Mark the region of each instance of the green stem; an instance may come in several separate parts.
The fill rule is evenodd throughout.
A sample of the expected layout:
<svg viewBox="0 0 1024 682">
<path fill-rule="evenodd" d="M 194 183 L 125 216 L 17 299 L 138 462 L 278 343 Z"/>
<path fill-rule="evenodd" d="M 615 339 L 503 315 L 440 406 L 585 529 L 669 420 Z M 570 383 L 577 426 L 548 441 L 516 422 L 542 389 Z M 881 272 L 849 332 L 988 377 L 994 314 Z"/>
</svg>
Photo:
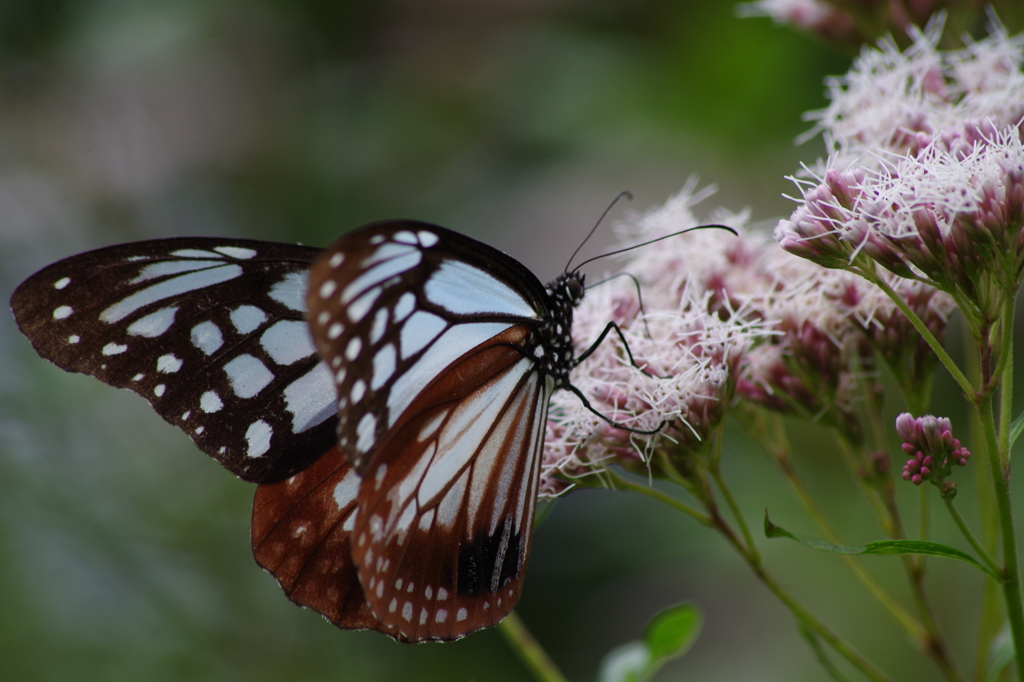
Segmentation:
<svg viewBox="0 0 1024 682">
<path fill-rule="evenodd" d="M 758 553 L 745 545 L 735 532 L 713 507 L 705 514 L 659 491 L 633 483 L 609 472 L 616 487 L 637 492 L 665 504 L 694 518 L 703 525 L 715 528 L 738 552 L 759 579 L 793 614 L 801 625 L 829 644 L 836 652 L 870 679 L 876 682 L 892 682 L 891 678 L 887 676 L 808 611 L 764 569 Z M 707 504 L 714 504 L 709 499 Z"/>
<path fill-rule="evenodd" d="M 565 677 L 525 626 L 514 610 L 498 624 L 498 630 L 504 637 L 509 645 L 539 682 L 568 682 Z"/>
<path fill-rule="evenodd" d="M 861 275 L 878 285 L 910 321 L 939 359 L 943 365 L 962 389 L 966 395 L 971 396 L 975 395 L 974 387 L 945 350 L 942 345 L 923 322 L 897 293 L 881 278 L 870 273 L 860 271 Z"/>
<path fill-rule="evenodd" d="M 789 455 L 790 446 L 780 416 L 774 413 L 769 414 L 770 424 L 765 422 L 765 413 L 759 411 L 750 418 L 757 420 L 747 427 L 775 462 L 784 478 L 791 487 L 805 509 L 828 540 L 837 544 L 846 544 L 832 526 L 803 483 Z M 840 553 L 839 557 L 870 594 L 905 628 L 909 635 L 917 641 L 923 649 L 927 645 L 926 632 L 918 620 L 892 597 L 865 569 L 857 557 Z"/>
<path fill-rule="evenodd" d="M 999 521 L 1002 543 L 1004 568 L 1001 572 L 1003 579 L 1002 587 L 1015 650 L 1019 658 L 1024 649 L 1024 617 L 1015 534 L 1011 509 L 1008 470 L 1004 470 L 1003 463 L 1004 459 L 998 449 L 998 438 L 995 428 L 996 421 L 994 415 L 991 395 L 984 395 L 979 401 L 978 408 L 986 441 L 986 448 Z M 1024 682 L 1024 665 L 1020 665 L 1018 660 L 1017 671 L 1018 679 Z"/>
<path fill-rule="evenodd" d="M 989 568 L 996 574 L 1001 574 L 1001 568 L 991 557 L 979 541 L 962 516 L 955 504 L 953 498 L 944 500 L 946 507 L 960 531 L 982 561 Z"/>
<path fill-rule="evenodd" d="M 733 515 L 740 529 L 749 552 L 756 557 L 759 562 L 761 560 L 751 532 L 743 514 L 741 512 L 737 503 L 729 488 L 722 477 L 719 469 L 715 467 L 710 472 L 714 480 L 725 499 L 726 503 Z"/>
<path fill-rule="evenodd" d="M 715 528 L 738 552 L 761 582 L 788 608 L 802 626 L 827 643 L 841 656 L 868 678 L 877 682 L 885 682 L 891 679 L 806 609 L 780 584 L 767 571 L 756 554 L 747 552 L 743 544 L 732 529 L 719 515 L 714 515 L 712 520 Z"/>
<path fill-rule="evenodd" d="M 634 483 L 617 475 L 613 472 L 608 471 L 609 479 L 614 488 L 636 492 L 667 505 L 689 516 L 702 525 L 710 527 L 713 525 L 711 518 L 699 510 L 688 505 L 662 492 L 650 487 Z"/>
</svg>

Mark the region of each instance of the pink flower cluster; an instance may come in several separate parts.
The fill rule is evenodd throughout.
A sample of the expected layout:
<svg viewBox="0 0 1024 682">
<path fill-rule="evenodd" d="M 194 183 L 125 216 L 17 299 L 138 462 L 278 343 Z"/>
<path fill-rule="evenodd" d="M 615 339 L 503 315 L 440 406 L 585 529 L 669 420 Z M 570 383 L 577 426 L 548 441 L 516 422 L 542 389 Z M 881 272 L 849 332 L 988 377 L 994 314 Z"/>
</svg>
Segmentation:
<svg viewBox="0 0 1024 682">
<path fill-rule="evenodd" d="M 648 375 L 631 365 L 619 340 L 613 335 L 571 375 L 574 383 L 602 415 L 631 428 L 648 430 L 666 424 L 657 435 L 647 436 L 614 427 L 585 408 L 573 393 L 562 391 L 553 395 L 542 478 L 542 495 L 558 495 L 580 477 L 600 473 L 612 462 L 632 471 L 656 474 L 664 457 L 682 474 L 695 454 L 701 453 L 737 398 L 776 411 L 817 420 L 840 430 L 856 442 L 861 433 L 856 406 L 862 384 L 877 389 L 877 383 L 865 379 L 873 364 L 873 347 L 885 358 L 917 369 L 913 376 L 927 376 L 935 358 L 896 306 L 875 286 L 850 272 L 826 269 L 784 251 L 766 235 L 743 227 L 747 216 L 719 213 L 711 219 L 736 227 L 740 236 L 712 229 L 693 232 L 634 251 L 622 270 L 635 274 L 644 298 L 642 317 L 636 282 L 622 276 L 590 289 L 576 313 L 573 332 L 577 350 L 586 348 L 612 318 L 619 324 L 633 356 Z M 691 206 L 708 195 L 689 186 L 663 206 L 637 217 L 619 229 L 626 246 L 696 225 Z M 941 337 L 952 299 L 919 282 L 892 283 Z"/>
<path fill-rule="evenodd" d="M 911 457 L 904 466 L 902 478 L 919 485 L 927 480 L 939 485 L 951 474 L 953 465 L 965 466 L 971 454 L 957 439 L 953 438 L 950 421 L 946 418 L 937 418 L 929 414 L 915 419 L 910 413 L 903 413 L 896 418 L 896 429 L 903 441 L 902 450 Z"/>
<path fill-rule="evenodd" d="M 851 268 L 870 278 L 877 275 L 873 263 L 900 277 L 921 281 L 951 294 L 978 319 L 991 319 L 1001 295 L 1020 286 L 1024 273 L 1024 141 L 1020 138 L 1024 119 L 1024 41 L 994 29 L 993 35 L 960 51 L 941 53 L 935 49 L 938 33 L 922 34 L 911 48 L 901 53 L 888 44 L 864 53 L 852 72 L 832 84 L 833 105 L 818 114 L 819 126 L 835 149 L 824 170 L 810 171 L 813 180 L 797 180 L 803 188 L 802 205 L 776 227 L 775 238 L 786 250 L 828 268 Z"/>
</svg>

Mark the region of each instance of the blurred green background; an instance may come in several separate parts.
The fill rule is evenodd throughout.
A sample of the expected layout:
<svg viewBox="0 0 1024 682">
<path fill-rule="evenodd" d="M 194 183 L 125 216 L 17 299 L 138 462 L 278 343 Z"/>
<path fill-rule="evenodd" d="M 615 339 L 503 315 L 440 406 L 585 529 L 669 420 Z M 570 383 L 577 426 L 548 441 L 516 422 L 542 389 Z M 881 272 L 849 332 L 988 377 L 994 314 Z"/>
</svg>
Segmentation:
<svg viewBox="0 0 1024 682">
<path fill-rule="evenodd" d="M 791 211 L 785 175 L 822 154 L 820 140 L 795 148 L 803 111 L 824 106 L 822 77 L 846 71 L 847 58 L 761 19 L 736 19 L 734 3 L 661 0 L 392 0 L 371 2 L 314 0 L 6 0 L 0 3 L 0 287 L 5 301 L 20 280 L 62 256 L 118 242 L 179 235 L 222 235 L 326 245 L 345 231 L 375 218 L 411 217 L 436 222 L 496 244 L 550 280 L 612 198 L 626 188 L 637 196 L 628 211 L 659 205 L 694 173 L 721 190 L 705 207 L 751 208 L 753 219 L 768 224 Z M 447 645 L 398 645 L 375 633 L 343 632 L 289 602 L 249 555 L 248 524 L 252 487 L 225 473 L 134 395 L 59 371 L 38 358 L 7 315 L 0 316 L 0 680 L 525 680 L 527 673 L 493 630 Z M 520 614 L 572 680 L 593 680 L 603 653 L 637 635 L 659 608 L 684 598 L 699 602 L 708 614 L 704 634 L 687 657 L 667 667 L 659 679 L 799 681 L 823 678 L 790 618 L 717 537 L 647 500 L 608 491 L 584 491 L 562 499 L 536 536 Z M 777 543 L 763 543 L 770 566 L 819 613 L 866 650 L 881 646 L 889 669 L 929 670 L 916 653 L 900 659 L 907 642 L 831 557 Z M 879 535 L 822 433 L 800 426 L 797 435 L 811 483 L 854 543 Z M 775 520 L 799 532 L 814 532 L 766 462 L 737 434 L 729 434 L 730 474 L 752 519 L 770 506 Z M 897 563 L 880 560 L 870 566 L 884 576 L 898 577 Z M 975 581 L 946 608 L 978 597 Z M 936 574 L 962 576 L 961 568 L 936 564 Z"/>
</svg>

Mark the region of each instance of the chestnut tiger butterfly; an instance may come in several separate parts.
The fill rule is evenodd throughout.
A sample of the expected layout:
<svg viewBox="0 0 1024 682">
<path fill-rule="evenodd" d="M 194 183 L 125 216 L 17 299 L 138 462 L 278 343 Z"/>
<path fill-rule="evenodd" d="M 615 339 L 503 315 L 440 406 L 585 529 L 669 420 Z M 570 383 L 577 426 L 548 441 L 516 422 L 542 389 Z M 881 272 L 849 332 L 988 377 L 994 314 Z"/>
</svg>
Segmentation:
<svg viewBox="0 0 1024 682">
<path fill-rule="evenodd" d="M 589 350 L 575 357 L 570 337 L 573 310 L 583 297 L 583 277 L 576 268 L 545 286 L 523 264 L 489 246 L 444 228 L 412 220 L 374 223 L 346 235 L 328 249 L 238 239 L 176 238 L 123 244 L 76 255 L 44 268 L 19 285 L 10 302 L 18 325 L 41 356 L 67 371 L 84 373 L 144 396 L 162 418 L 186 432 L 200 449 L 242 479 L 257 483 L 252 516 L 252 547 L 257 563 L 275 576 L 291 601 L 316 610 L 342 629 L 375 629 L 401 641 L 452 640 L 501 621 L 518 601 L 529 554 L 549 398 L 560 387 L 584 396 L 569 383 L 569 371 L 602 342 L 612 323 Z"/>
</svg>

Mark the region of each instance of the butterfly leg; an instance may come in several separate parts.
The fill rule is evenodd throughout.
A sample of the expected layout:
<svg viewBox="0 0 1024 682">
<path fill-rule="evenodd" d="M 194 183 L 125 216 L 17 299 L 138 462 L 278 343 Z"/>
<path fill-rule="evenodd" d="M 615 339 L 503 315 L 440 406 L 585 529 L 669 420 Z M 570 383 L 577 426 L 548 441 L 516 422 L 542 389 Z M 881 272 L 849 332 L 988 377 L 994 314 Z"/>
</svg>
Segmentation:
<svg viewBox="0 0 1024 682">
<path fill-rule="evenodd" d="M 571 384 L 569 384 L 564 387 L 575 394 L 586 408 L 606 422 L 616 428 L 624 430 L 633 433 L 645 435 L 652 435 L 661 431 L 667 423 L 664 419 L 655 429 L 649 430 L 638 429 L 622 424 L 611 419 L 594 408 L 580 390 Z"/>
<path fill-rule="evenodd" d="M 653 378 L 662 378 L 651 374 L 637 364 L 633 357 L 629 346 L 621 330 L 615 321 L 610 321 L 598 337 L 596 341 L 585 351 L 575 358 L 575 364 L 578 365 L 591 355 L 598 348 L 610 331 L 614 330 L 621 340 L 630 362 L 636 369 Z"/>
<path fill-rule="evenodd" d="M 576 358 L 575 365 L 579 364 L 592 354 L 604 340 L 610 331 L 614 330 L 621 340 L 631 364 L 646 375 L 657 378 L 646 371 L 637 364 L 633 356 L 621 330 L 615 321 L 610 321 L 594 343 L 585 351 Z M 637 429 L 614 421 L 594 408 L 580 390 L 570 384 L 565 387 L 575 394 L 581 401 L 586 408 L 613 426 L 633 433 L 649 435 L 660 432 L 667 423 L 663 421 L 653 430 Z"/>
</svg>

